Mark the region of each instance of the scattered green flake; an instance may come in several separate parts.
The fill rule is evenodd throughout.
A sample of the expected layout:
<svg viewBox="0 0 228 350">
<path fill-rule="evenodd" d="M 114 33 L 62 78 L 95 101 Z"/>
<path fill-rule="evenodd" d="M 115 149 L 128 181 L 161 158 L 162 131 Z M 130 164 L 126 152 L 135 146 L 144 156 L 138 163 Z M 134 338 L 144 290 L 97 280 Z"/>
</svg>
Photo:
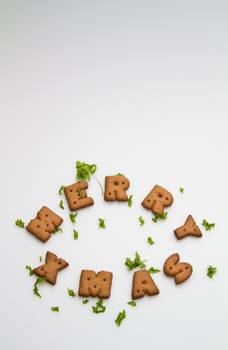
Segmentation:
<svg viewBox="0 0 228 350">
<path fill-rule="evenodd" d="M 77 240 L 78 238 L 78 230 L 77 232 L 74 228 L 73 230 L 73 234 L 74 240 Z"/>
<path fill-rule="evenodd" d="M 89 164 L 84 162 L 78 161 L 76 161 L 76 168 L 77 172 L 76 173 L 76 177 L 79 181 L 84 180 L 90 180 L 92 175 L 96 172 L 97 167 L 96 164 Z"/>
<path fill-rule="evenodd" d="M 63 200 L 60 200 L 59 205 L 60 208 L 63 209 L 64 209 Z"/>
<path fill-rule="evenodd" d="M 20 219 L 18 219 L 15 221 L 15 225 L 21 228 L 24 228 L 25 227 L 25 223 Z"/>
<path fill-rule="evenodd" d="M 168 213 L 169 212 L 164 212 L 161 214 L 154 214 L 154 217 L 152 219 L 153 222 L 157 223 L 158 219 L 165 220 L 167 219 Z"/>
<path fill-rule="evenodd" d="M 136 251 L 134 260 L 131 260 L 128 256 L 125 261 L 125 265 L 127 266 L 128 270 L 132 270 L 139 267 L 140 268 L 145 268 L 146 266 L 144 262 L 146 260 L 141 260 L 140 256 L 138 252 L 137 253 Z"/>
<path fill-rule="evenodd" d="M 137 307 L 135 306 L 137 305 L 135 301 L 129 301 L 127 304 L 133 307 Z"/>
<path fill-rule="evenodd" d="M 76 294 L 73 289 L 68 288 L 68 295 L 72 297 L 76 297 Z"/>
<path fill-rule="evenodd" d="M 208 265 L 207 271 L 207 275 L 209 278 L 213 278 L 213 277 L 217 272 L 217 268 L 210 265 L 209 267 Z"/>
<path fill-rule="evenodd" d="M 153 268 L 155 267 L 150 267 L 148 270 L 148 272 L 152 274 L 154 273 L 158 273 L 161 271 L 158 269 Z"/>
<path fill-rule="evenodd" d="M 179 187 L 179 192 L 182 193 L 184 192 L 184 188 L 183 187 Z"/>
<path fill-rule="evenodd" d="M 205 219 L 203 219 L 202 224 L 206 230 L 207 231 L 208 231 L 215 227 L 215 223 L 210 223 Z"/>
<path fill-rule="evenodd" d="M 124 176 L 124 174 L 120 173 L 118 173 L 113 176 Z"/>
<path fill-rule="evenodd" d="M 69 217 L 72 223 L 76 223 L 77 212 L 75 213 L 69 213 Z"/>
<path fill-rule="evenodd" d="M 128 207 L 132 207 L 133 201 L 133 195 L 130 195 L 127 202 L 128 202 Z"/>
<path fill-rule="evenodd" d="M 27 265 L 25 267 L 29 272 L 29 276 L 31 276 L 35 273 L 33 273 L 33 268 L 32 270 L 31 266 Z"/>
<path fill-rule="evenodd" d="M 37 257 L 39 258 L 39 262 L 42 262 L 42 256 Z"/>
<path fill-rule="evenodd" d="M 126 312 L 124 309 L 120 312 L 119 313 L 116 319 L 115 320 L 116 325 L 119 327 L 124 319 L 126 318 Z"/>
<path fill-rule="evenodd" d="M 141 226 L 144 225 L 145 221 L 141 215 L 140 217 L 139 215 L 138 220 Z"/>
<path fill-rule="evenodd" d="M 52 306 L 51 309 L 51 311 L 55 312 L 59 312 L 59 307 L 57 306 Z"/>
<path fill-rule="evenodd" d="M 103 305 L 103 299 L 99 299 L 94 307 L 93 305 L 92 308 L 93 312 L 99 314 L 97 313 L 101 313 L 105 312 L 106 308 L 107 307 Z"/>
<path fill-rule="evenodd" d="M 34 284 L 33 292 L 34 294 L 35 295 L 41 298 L 41 294 L 39 293 L 38 284 L 44 283 L 46 280 L 46 278 L 44 277 L 41 277 L 37 278 Z"/>
<path fill-rule="evenodd" d="M 87 304 L 89 301 L 89 299 L 83 299 L 82 302 L 83 304 Z"/>
<path fill-rule="evenodd" d="M 61 185 L 58 191 L 58 194 L 61 195 L 62 195 L 65 187 L 64 185 Z"/>
<path fill-rule="evenodd" d="M 105 219 L 99 218 L 98 221 L 99 228 L 101 228 L 105 229 L 106 227 L 105 223 Z"/>
<path fill-rule="evenodd" d="M 78 187 L 77 192 L 80 198 L 83 198 L 84 196 L 84 195 L 83 191 L 79 188 Z"/>
<path fill-rule="evenodd" d="M 153 238 L 149 236 L 147 239 L 147 243 L 150 245 L 153 245 L 154 243 L 153 239 L 151 239 Z"/>
<path fill-rule="evenodd" d="M 62 233 L 63 232 L 62 228 L 58 227 L 54 229 L 56 230 L 53 231 L 53 234 L 58 233 Z"/>
</svg>

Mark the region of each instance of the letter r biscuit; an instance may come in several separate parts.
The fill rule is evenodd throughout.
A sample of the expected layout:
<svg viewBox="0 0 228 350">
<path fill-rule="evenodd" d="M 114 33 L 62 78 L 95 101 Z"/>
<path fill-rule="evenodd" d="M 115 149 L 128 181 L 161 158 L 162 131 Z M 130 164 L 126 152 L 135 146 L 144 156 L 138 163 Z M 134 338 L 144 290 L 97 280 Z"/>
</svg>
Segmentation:
<svg viewBox="0 0 228 350">
<path fill-rule="evenodd" d="M 106 176 L 105 180 L 105 184 L 104 199 L 107 201 L 116 201 L 114 200 L 121 201 L 126 201 L 128 200 L 128 196 L 125 191 L 129 188 L 130 183 L 128 179 L 124 176 L 120 175 L 116 175 L 114 176 Z"/>
</svg>

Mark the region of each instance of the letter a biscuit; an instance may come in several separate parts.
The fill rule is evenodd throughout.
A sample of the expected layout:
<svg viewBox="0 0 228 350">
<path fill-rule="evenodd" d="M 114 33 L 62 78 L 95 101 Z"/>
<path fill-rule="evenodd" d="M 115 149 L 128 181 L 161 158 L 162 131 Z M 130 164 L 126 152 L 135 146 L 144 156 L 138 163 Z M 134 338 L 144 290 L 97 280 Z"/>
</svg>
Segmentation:
<svg viewBox="0 0 228 350">
<path fill-rule="evenodd" d="M 148 271 L 143 269 L 138 271 L 134 272 L 133 278 L 132 289 L 132 299 L 135 299 L 143 297 L 144 295 L 148 295 L 151 296 L 159 294 L 159 290 Z"/>
</svg>

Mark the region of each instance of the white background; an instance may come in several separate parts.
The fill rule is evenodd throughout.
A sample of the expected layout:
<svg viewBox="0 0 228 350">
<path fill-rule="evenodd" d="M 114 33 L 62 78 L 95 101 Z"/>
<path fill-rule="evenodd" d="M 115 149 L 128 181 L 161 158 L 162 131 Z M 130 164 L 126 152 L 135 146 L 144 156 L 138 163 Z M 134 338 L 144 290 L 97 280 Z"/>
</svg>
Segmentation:
<svg viewBox="0 0 228 350">
<path fill-rule="evenodd" d="M 107 1 L 22 1 L 0 0 L 0 59 L 1 63 L 0 144 L 1 166 L 1 247 L 0 348 L 5 350 L 50 349 L 137 349 L 150 346 L 156 349 L 190 349 L 225 350 L 228 346 L 227 323 L 228 319 L 227 248 L 228 243 L 227 220 L 228 177 L 227 158 L 228 20 L 228 1 Z M 98 164 L 96 175 L 103 184 L 105 176 L 121 172 L 132 182 L 127 194 L 133 194 L 133 206 L 129 209 L 126 203 L 108 203 L 103 200 L 99 186 L 93 178 L 90 183 L 88 193 L 95 201 L 94 206 L 80 211 L 74 228 L 79 231 L 79 239 L 74 241 L 66 201 L 63 212 L 58 205 L 60 198 L 58 192 L 60 184 L 69 185 L 75 181 L 75 160 Z M 80 271 L 84 268 L 113 271 L 112 297 L 104 303 L 108 307 L 104 314 L 95 315 L 90 309 L 96 300 L 83 305 L 80 297 L 69 298 L 67 288 L 73 288 L 77 293 Z M 162 269 L 153 277 L 161 293 L 154 297 L 145 297 L 137 302 L 136 309 L 126 304 L 130 299 L 132 275 L 123 264 L 127 256 L 133 258 L 136 251 L 147 260 L 147 265 Z M 13 224 L 18 217 L 27 223 L 43 205 L 47 205 L 64 218 L 63 233 L 55 234 L 45 245 Z M 59 273 L 57 283 L 54 287 L 47 284 L 40 286 L 41 298 L 34 296 L 32 291 L 35 277 L 29 277 L 24 265 L 39 266 L 39 255 L 44 256 L 48 249 L 69 262 L 69 267 Z M 152 214 L 141 206 L 141 202 L 155 184 L 160 184 L 172 192 L 174 201 L 166 221 L 155 224 L 151 220 Z M 189 280 L 178 286 L 162 272 L 163 264 L 168 255 L 179 252 L 182 260 L 193 264 L 193 274 Z M 192 214 L 203 233 L 202 239 L 193 238 L 177 241 L 172 230 L 182 224 L 188 214 Z M 126 309 L 127 317 L 118 329 L 114 321 L 119 311 Z M 204 218 L 217 224 L 213 230 L 206 232 L 200 224 Z M 212 280 L 207 277 L 206 272 L 209 264 L 218 267 L 218 272 Z M 106 231 L 98 228 L 98 217 L 106 218 Z M 60 306 L 60 313 L 52 313 L 49 308 L 54 305 Z M 142 214 L 146 224 L 141 228 L 137 220 Z M 156 242 L 152 247 L 147 244 L 148 235 Z M 184 194 L 179 193 L 179 186 L 185 187 Z"/>
</svg>

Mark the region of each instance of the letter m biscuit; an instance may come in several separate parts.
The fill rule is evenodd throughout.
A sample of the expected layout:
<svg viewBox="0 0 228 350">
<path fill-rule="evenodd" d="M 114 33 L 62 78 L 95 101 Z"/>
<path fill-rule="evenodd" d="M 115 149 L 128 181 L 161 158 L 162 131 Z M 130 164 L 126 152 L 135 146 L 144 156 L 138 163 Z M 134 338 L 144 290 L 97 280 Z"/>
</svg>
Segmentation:
<svg viewBox="0 0 228 350">
<path fill-rule="evenodd" d="M 79 296 L 86 297 L 92 296 L 93 297 L 105 298 L 109 298 L 111 293 L 112 277 L 113 276 L 111 272 L 103 271 L 101 271 L 97 273 L 95 271 L 91 270 L 82 270 L 81 272 L 79 289 L 78 294 Z"/>
</svg>

